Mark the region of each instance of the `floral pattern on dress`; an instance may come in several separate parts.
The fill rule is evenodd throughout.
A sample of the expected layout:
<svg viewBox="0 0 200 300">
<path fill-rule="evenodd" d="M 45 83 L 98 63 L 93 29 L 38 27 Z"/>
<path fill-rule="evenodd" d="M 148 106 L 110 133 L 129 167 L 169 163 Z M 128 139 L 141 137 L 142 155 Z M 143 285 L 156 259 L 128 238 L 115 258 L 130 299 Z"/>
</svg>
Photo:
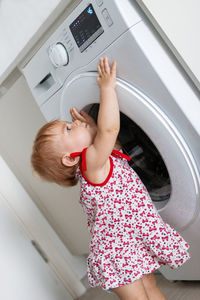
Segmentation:
<svg viewBox="0 0 200 300">
<path fill-rule="evenodd" d="M 145 275 L 151 273 L 162 265 L 167 265 L 173 269 L 179 267 L 189 259 L 190 255 L 187 251 L 189 246 L 176 230 L 162 220 L 150 197 L 146 188 L 134 170 L 129 165 L 125 158 L 110 156 L 110 161 L 113 166 L 112 174 L 105 185 L 92 185 L 83 175 L 81 168 L 78 168 L 76 174 L 79 178 L 80 182 L 80 202 L 84 211 L 87 215 L 88 223 L 88 229 L 91 234 L 90 251 L 87 261 L 87 270 L 89 285 L 92 287 L 100 286 L 105 290 L 114 288 L 131 283 Z"/>
</svg>

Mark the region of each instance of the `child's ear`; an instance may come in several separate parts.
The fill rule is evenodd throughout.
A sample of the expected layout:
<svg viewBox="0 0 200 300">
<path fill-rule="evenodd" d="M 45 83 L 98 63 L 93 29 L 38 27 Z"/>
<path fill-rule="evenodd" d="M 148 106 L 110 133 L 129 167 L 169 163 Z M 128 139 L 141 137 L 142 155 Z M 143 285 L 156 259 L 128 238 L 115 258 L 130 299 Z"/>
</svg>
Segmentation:
<svg viewBox="0 0 200 300">
<path fill-rule="evenodd" d="M 64 154 L 62 158 L 62 164 L 68 167 L 74 166 L 75 165 L 79 162 L 80 158 L 81 157 L 71 157 L 70 154 L 66 153 L 68 154 Z"/>
</svg>

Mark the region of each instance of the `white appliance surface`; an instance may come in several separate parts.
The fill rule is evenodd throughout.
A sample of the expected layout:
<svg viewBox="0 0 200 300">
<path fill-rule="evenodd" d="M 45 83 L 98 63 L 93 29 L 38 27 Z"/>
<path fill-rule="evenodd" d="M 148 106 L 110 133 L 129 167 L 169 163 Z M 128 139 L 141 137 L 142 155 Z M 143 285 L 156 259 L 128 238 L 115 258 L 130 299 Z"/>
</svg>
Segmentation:
<svg viewBox="0 0 200 300">
<path fill-rule="evenodd" d="M 200 47 L 200 39 L 199 35 L 200 21 L 199 17 L 200 3 L 198 0 L 175 0 L 177 1 L 169 0 L 165 1 L 155 0 L 137 0 L 138 3 L 142 8 L 153 23 L 162 36 L 176 56 L 188 74 L 194 82 L 200 91 L 200 63 L 199 59 Z"/>
<path fill-rule="evenodd" d="M 200 166 L 200 154 L 199 150 L 200 134 L 199 112 L 200 106 L 199 99 L 188 79 L 182 71 L 174 56 L 169 53 L 160 38 L 139 7 L 135 2 L 127 0 L 115 0 L 107 2 L 102 0 L 93 0 L 89 2 L 83 0 L 41 48 L 24 68 L 23 72 L 32 93 L 40 109 L 47 121 L 59 118 L 66 119 L 70 118 L 69 110 L 71 106 L 88 109 L 94 103 L 99 103 L 99 92 L 96 80 L 97 75 L 96 70 L 100 57 L 107 56 L 111 60 L 117 59 L 117 89 L 120 111 L 132 120 L 136 130 L 143 130 L 142 136 L 147 136 L 157 150 L 162 162 L 166 167 L 169 180 L 168 184 L 158 189 L 156 193 L 166 197 L 152 198 L 163 219 L 181 233 L 191 246 L 190 251 L 193 258 L 177 270 L 161 267 L 161 272 L 169 279 L 200 280 L 198 250 L 200 243 L 198 232 L 200 228 L 199 214 Z M 125 136 L 128 128 L 124 127 Z M 90 22 L 90 17 L 93 18 L 94 23 Z M 136 156 L 132 155 L 135 161 Z"/>
</svg>

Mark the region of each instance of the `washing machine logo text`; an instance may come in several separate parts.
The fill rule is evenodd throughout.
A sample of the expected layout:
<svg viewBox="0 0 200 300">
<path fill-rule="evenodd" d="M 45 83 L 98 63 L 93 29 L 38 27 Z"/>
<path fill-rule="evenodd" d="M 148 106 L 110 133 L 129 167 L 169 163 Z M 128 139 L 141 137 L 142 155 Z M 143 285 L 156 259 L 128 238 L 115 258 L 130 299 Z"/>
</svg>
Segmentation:
<svg viewBox="0 0 200 300">
<path fill-rule="evenodd" d="M 93 14 L 93 11 L 91 7 L 89 7 L 87 11 L 88 14 Z"/>
</svg>

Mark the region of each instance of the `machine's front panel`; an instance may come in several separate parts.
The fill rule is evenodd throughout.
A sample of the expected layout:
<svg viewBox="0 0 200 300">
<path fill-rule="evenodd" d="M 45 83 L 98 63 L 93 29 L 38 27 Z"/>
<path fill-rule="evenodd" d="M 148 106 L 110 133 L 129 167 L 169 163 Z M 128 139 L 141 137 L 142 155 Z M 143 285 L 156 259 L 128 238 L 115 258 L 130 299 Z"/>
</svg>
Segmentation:
<svg viewBox="0 0 200 300">
<path fill-rule="evenodd" d="M 181 135 L 166 114 L 148 97 L 134 87 L 119 79 L 117 81 L 117 92 L 119 105 L 121 113 L 121 122 L 119 138 L 123 146 L 123 150 L 132 158 L 130 164 L 140 177 L 145 184 L 155 205 L 159 210 L 165 221 L 179 229 L 186 227 L 193 219 L 196 214 L 196 207 L 198 206 L 199 188 L 199 176 L 195 161 L 189 148 Z M 96 80 L 97 74 L 94 72 L 88 72 L 76 76 L 64 86 L 61 97 L 60 108 L 60 113 L 61 119 L 70 120 L 70 107 L 74 106 L 79 110 L 89 107 L 94 103 L 99 103 L 99 90 Z M 94 110 L 93 113 L 98 114 Z"/>
<path fill-rule="evenodd" d="M 121 0 L 107 1 L 102 1 L 100 5 L 99 1 L 92 0 L 90 2 L 83 0 L 55 32 L 46 42 L 32 59 L 25 67 L 23 71 L 33 94 L 36 100 L 39 105 L 43 104 L 50 96 L 61 87 L 66 79 L 72 72 L 81 67 L 88 64 L 119 37 L 131 27 L 141 21 L 141 17 L 136 9 L 131 5 L 129 0 L 124 0 L 125 3 L 122 6 Z M 126 9 L 129 9 L 128 14 Z"/>
</svg>

